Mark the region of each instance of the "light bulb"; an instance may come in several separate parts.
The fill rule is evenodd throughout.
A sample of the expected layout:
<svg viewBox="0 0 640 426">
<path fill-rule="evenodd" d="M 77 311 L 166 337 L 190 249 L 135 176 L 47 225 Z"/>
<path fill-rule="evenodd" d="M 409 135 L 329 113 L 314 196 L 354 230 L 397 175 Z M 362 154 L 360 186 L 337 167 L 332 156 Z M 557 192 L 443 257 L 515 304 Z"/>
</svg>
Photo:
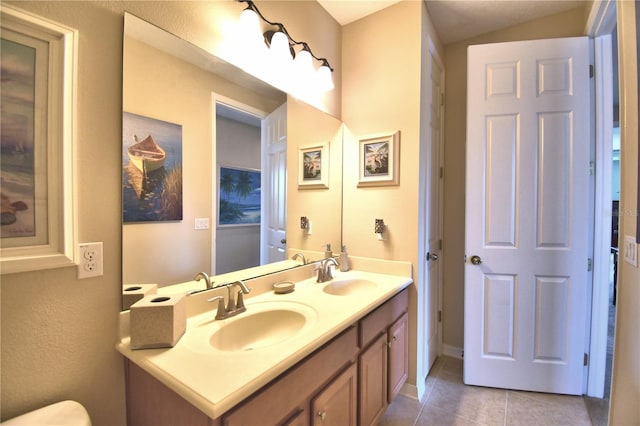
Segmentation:
<svg viewBox="0 0 640 426">
<path fill-rule="evenodd" d="M 310 74 L 313 69 L 312 61 L 312 57 L 309 51 L 303 48 L 296 56 L 294 60 L 294 66 L 297 72 L 305 74 Z"/>
<path fill-rule="evenodd" d="M 288 38 L 283 32 L 279 31 L 274 33 L 271 39 L 270 48 L 271 53 L 277 61 L 282 62 L 287 62 L 292 60 L 292 57 L 289 44 Z"/>
<path fill-rule="evenodd" d="M 334 89 L 334 85 L 332 77 L 332 72 L 328 65 L 322 65 L 319 69 L 317 73 L 318 83 L 321 90 L 326 91 L 330 91 Z"/>
<path fill-rule="evenodd" d="M 241 36 L 244 37 L 245 41 L 255 43 L 262 39 L 261 35 L 260 24 L 258 16 L 252 9 L 246 9 L 241 12 L 239 22 Z"/>
</svg>

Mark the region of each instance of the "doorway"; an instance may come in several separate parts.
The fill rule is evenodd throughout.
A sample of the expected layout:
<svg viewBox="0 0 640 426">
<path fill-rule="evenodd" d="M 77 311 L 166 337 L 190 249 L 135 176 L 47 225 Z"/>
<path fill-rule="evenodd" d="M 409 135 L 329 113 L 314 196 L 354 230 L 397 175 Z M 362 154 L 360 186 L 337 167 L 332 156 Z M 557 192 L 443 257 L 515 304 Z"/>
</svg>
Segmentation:
<svg viewBox="0 0 640 426">
<path fill-rule="evenodd" d="M 260 196 L 261 152 L 261 127 L 262 117 L 226 103 L 215 102 L 216 117 L 215 122 L 216 150 L 215 174 L 217 183 L 214 187 L 216 204 L 215 209 L 216 224 L 215 243 L 218 249 L 213 251 L 212 261 L 216 275 L 260 265 L 261 209 Z"/>
</svg>

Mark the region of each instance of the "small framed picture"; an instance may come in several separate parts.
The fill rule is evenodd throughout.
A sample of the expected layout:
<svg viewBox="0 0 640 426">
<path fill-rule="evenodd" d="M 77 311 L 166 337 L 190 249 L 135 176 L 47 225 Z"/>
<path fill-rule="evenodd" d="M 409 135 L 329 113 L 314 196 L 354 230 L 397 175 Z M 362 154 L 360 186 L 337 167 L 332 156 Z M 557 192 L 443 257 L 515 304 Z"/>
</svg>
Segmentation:
<svg viewBox="0 0 640 426">
<path fill-rule="evenodd" d="M 400 133 L 399 131 L 390 135 L 386 135 L 367 138 L 359 141 L 359 174 L 358 187 L 376 186 L 399 185 L 399 167 Z"/>
<path fill-rule="evenodd" d="M 305 189 L 328 188 L 329 162 L 329 147 L 327 142 L 323 144 L 299 148 L 299 162 L 298 183 L 299 189 Z"/>
</svg>

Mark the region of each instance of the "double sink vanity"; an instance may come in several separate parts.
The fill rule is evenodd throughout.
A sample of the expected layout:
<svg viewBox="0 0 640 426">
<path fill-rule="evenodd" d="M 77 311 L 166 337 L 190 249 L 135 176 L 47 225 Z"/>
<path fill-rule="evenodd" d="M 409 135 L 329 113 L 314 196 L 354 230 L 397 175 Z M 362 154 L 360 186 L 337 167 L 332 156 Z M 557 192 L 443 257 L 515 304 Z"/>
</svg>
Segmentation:
<svg viewBox="0 0 640 426">
<path fill-rule="evenodd" d="M 201 424 L 205 425 L 330 424 L 350 425 L 375 423 L 402 386 L 408 375 L 408 286 L 412 283 L 410 263 L 382 261 L 362 258 L 352 261 L 356 269 L 346 272 L 336 271 L 332 279 L 322 283 L 317 282 L 313 264 L 245 281 L 251 290 L 244 300 L 246 311 L 222 320 L 215 319 L 218 303 L 207 302 L 227 296 L 225 287 L 187 295 L 187 327 L 185 333 L 173 348 L 134 350 L 130 347 L 129 312 L 121 313 L 121 339 L 116 348 L 126 358 L 128 424 Z M 273 284 L 290 281 L 296 285 L 294 291 L 284 294 L 273 292 Z"/>
</svg>

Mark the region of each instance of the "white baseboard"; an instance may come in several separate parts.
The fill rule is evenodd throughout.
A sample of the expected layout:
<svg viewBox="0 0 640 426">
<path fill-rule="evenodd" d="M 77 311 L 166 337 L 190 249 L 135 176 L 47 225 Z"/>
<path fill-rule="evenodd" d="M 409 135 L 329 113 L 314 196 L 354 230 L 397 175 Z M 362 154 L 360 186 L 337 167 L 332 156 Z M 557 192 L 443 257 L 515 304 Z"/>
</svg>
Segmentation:
<svg viewBox="0 0 640 426">
<path fill-rule="evenodd" d="M 405 382 L 398 393 L 402 395 L 415 400 L 419 400 L 418 395 L 418 390 L 416 386 Z"/>
<path fill-rule="evenodd" d="M 445 344 L 443 344 L 442 347 L 442 354 L 448 356 L 453 357 L 459 359 L 463 359 L 463 350 L 464 349 Z"/>
</svg>

